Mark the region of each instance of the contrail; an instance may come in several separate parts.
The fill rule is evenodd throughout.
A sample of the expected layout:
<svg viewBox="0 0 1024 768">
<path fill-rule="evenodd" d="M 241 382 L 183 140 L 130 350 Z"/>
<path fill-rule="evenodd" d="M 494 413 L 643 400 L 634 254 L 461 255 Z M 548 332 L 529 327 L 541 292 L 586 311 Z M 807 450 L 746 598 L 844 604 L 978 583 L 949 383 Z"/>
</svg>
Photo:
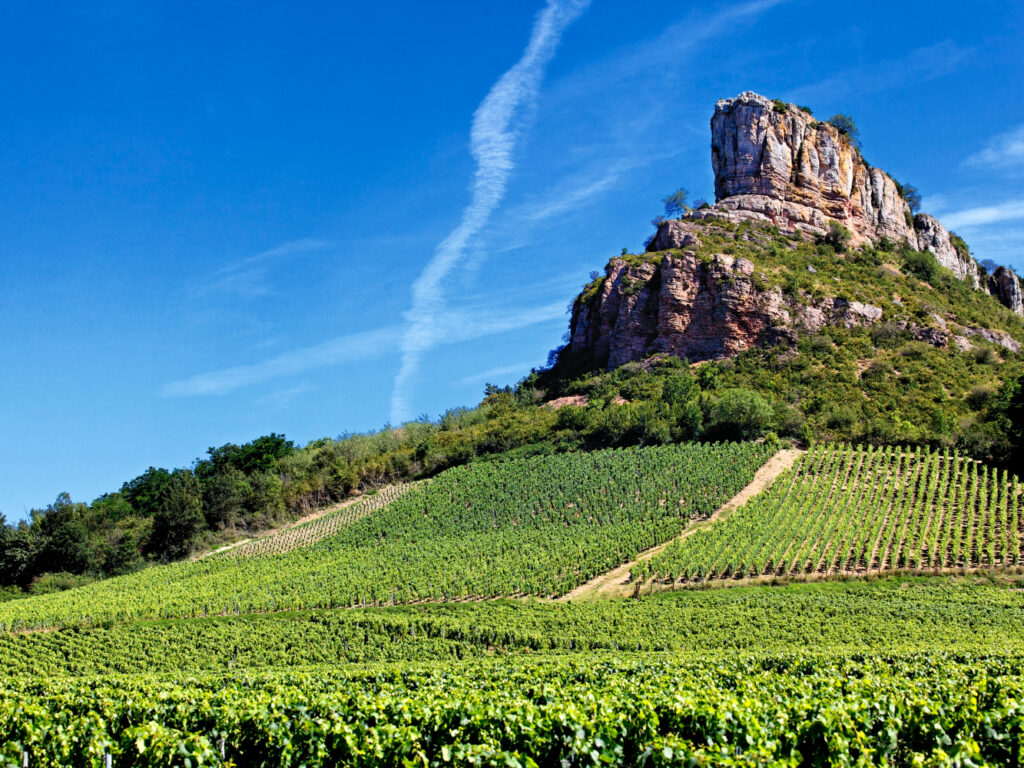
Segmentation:
<svg viewBox="0 0 1024 768">
<path fill-rule="evenodd" d="M 401 366 L 394 382 L 391 406 L 391 422 L 398 425 L 409 416 L 409 389 L 418 369 L 423 351 L 433 346 L 435 335 L 443 329 L 439 317 L 445 308 L 442 281 L 464 257 L 467 244 L 482 228 L 503 197 L 509 176 L 514 167 L 512 156 L 517 136 L 515 121 L 524 105 L 536 97 L 547 64 L 553 56 L 565 28 L 585 10 L 591 0 L 550 0 L 536 18 L 528 45 L 519 61 L 498 79 L 474 113 L 470 137 L 470 151 L 477 164 L 471 199 L 458 225 L 438 246 L 432 259 L 413 283 L 411 308 L 405 314 L 408 325 L 401 344 Z"/>
</svg>

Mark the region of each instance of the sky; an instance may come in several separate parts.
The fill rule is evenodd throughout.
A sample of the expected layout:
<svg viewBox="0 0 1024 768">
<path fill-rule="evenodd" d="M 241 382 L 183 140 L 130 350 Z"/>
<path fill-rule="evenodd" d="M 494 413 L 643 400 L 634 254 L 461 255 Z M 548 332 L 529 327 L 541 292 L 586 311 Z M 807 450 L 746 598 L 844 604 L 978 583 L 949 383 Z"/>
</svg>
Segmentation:
<svg viewBox="0 0 1024 768">
<path fill-rule="evenodd" d="M 399 2 L 46 2 L 0 3 L 0 361 L 0 511 L 13 521 L 67 493 L 86 502 L 154 466 L 186 467 L 212 447 L 282 432 L 297 443 L 373 429 L 479 402 L 485 383 L 512 384 L 546 359 L 568 328 L 567 306 L 582 284 L 623 248 L 640 251 L 664 196 L 682 185 L 696 198 L 713 199 L 709 122 L 716 100 L 750 90 L 812 107 L 819 118 L 841 111 L 856 118 L 866 159 L 923 191 L 925 208 L 963 236 L 979 258 L 1024 268 L 1024 4 L 1016 2 L 822 2 L 809 0 L 683 3 L 664 0 L 555 0 Z"/>
</svg>

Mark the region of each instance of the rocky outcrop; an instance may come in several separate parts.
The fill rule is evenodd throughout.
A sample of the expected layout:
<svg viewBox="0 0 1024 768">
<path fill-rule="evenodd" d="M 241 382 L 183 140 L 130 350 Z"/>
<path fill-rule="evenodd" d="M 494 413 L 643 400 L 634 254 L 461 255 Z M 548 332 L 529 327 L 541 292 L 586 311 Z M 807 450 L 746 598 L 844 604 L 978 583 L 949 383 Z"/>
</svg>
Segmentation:
<svg viewBox="0 0 1024 768">
<path fill-rule="evenodd" d="M 1018 315 L 1024 315 L 1024 297 L 1018 276 L 1008 268 L 1000 266 L 996 268 L 993 274 L 988 278 L 987 285 L 988 291 L 1002 303 Z"/>
<path fill-rule="evenodd" d="M 951 235 L 938 220 L 927 214 L 919 214 L 913 219 L 917 238 L 917 249 L 929 251 L 934 254 L 939 264 L 951 270 L 958 279 L 970 282 L 976 290 L 981 287 L 978 265 L 965 248 L 957 248 Z"/>
<path fill-rule="evenodd" d="M 815 120 L 812 115 L 793 105 L 775 102 L 749 91 L 735 98 L 719 100 L 711 121 L 712 151 L 716 198 L 722 210 L 769 220 L 785 229 L 799 229 L 814 233 L 824 232 L 830 219 L 845 225 L 860 241 L 885 237 L 898 241 L 917 242 L 908 206 L 894 181 L 882 171 L 867 165 L 854 143 L 834 126 Z"/>
<path fill-rule="evenodd" d="M 666 353 L 695 362 L 731 356 L 760 344 L 795 341 L 798 330 L 818 331 L 827 325 L 857 326 L 874 324 L 883 317 L 880 307 L 833 298 L 807 303 L 797 303 L 776 288 L 758 287 L 751 261 L 722 254 L 704 262 L 692 251 L 663 254 L 659 261 L 611 260 L 598 293 L 577 301 L 573 308 L 569 344 L 563 352 L 562 362 L 571 361 L 574 366 L 612 368 L 659 353 Z"/>
<path fill-rule="evenodd" d="M 640 259 L 634 256 L 612 259 L 596 292 L 578 298 L 572 309 L 569 342 L 559 357 L 559 365 L 577 369 L 613 368 L 663 352 L 695 362 L 729 357 L 750 348 L 781 343 L 794 345 L 800 333 L 817 333 L 828 326 L 869 327 L 883 322 L 883 310 L 878 306 L 836 297 L 814 299 L 807 295 L 793 297 L 765 284 L 749 260 L 722 254 L 703 260 L 692 250 L 672 251 Z M 945 319 L 934 314 L 931 326 L 903 320 L 889 321 L 895 330 L 908 332 L 912 338 L 937 347 L 955 346 L 966 351 L 980 341 L 999 345 L 1015 353 L 1021 345 L 1005 331 L 948 325 Z M 693 233 L 677 228 L 666 231 L 665 236 L 693 237 Z"/>
<path fill-rule="evenodd" d="M 569 344 L 565 352 L 576 364 L 611 368 L 661 352 L 699 361 L 731 355 L 777 336 L 774 327 L 789 324 L 790 316 L 778 291 L 754 291 L 750 278 L 754 267 L 749 261 L 722 255 L 704 264 L 693 251 L 687 251 L 678 255 L 666 254 L 657 262 L 631 263 L 621 258 L 610 261 L 600 291 L 587 302 L 577 302 L 573 310 Z"/>
<path fill-rule="evenodd" d="M 1023 314 L 1019 283 L 1012 273 L 983 282 L 980 269 L 962 241 L 944 228 L 938 220 L 924 213 L 913 217 L 897 183 L 883 171 L 868 165 L 851 139 L 829 123 L 817 122 L 809 112 L 793 105 L 768 99 L 751 91 L 718 102 L 711 121 L 712 161 L 715 177 L 716 205 L 686 215 L 691 219 L 719 217 L 732 221 L 750 219 L 771 223 L 788 232 L 798 231 L 813 235 L 824 234 L 832 220 L 851 230 L 855 245 L 884 238 L 935 254 L 937 261 L 976 289 L 990 292 L 1017 314 Z M 660 231 L 653 245 L 681 241 L 678 237 L 661 238 Z"/>
</svg>

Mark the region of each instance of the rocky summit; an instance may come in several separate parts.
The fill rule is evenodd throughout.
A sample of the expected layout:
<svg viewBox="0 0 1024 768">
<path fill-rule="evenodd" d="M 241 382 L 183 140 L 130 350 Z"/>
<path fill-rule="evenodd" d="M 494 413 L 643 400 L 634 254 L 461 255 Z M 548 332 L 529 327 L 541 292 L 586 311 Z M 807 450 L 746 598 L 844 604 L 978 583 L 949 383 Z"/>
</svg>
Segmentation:
<svg viewBox="0 0 1024 768">
<path fill-rule="evenodd" d="M 816 120 L 809 110 L 746 91 L 735 98 L 719 100 L 711 120 L 711 156 L 715 177 L 716 203 L 659 223 L 644 253 L 614 258 L 574 302 L 568 342 L 559 357 L 562 366 L 613 368 L 660 352 L 697 361 L 727 357 L 757 345 L 795 342 L 800 332 L 817 332 L 827 325 L 862 326 L 885 322 L 928 344 L 969 349 L 981 339 L 1016 351 L 1020 344 L 1006 330 L 973 324 L 954 309 L 939 310 L 934 299 L 938 289 L 897 263 L 900 252 L 913 264 L 934 257 L 937 271 L 948 276 L 985 306 L 993 298 L 1018 316 L 1024 314 L 1020 281 L 1011 270 L 999 266 L 990 276 L 974 259 L 964 242 L 928 213 L 913 214 L 900 185 L 885 172 L 868 164 L 852 137 L 830 123 Z M 848 243 L 834 249 L 824 274 L 792 257 L 819 249 L 836 224 L 848 232 Z M 850 264 L 869 251 L 877 260 L 877 286 L 861 274 L 847 285 L 839 273 L 852 274 Z M 900 293 L 933 292 L 910 305 Z M 805 271 L 815 274 L 810 286 Z M 891 282 L 904 279 L 903 289 Z"/>
</svg>

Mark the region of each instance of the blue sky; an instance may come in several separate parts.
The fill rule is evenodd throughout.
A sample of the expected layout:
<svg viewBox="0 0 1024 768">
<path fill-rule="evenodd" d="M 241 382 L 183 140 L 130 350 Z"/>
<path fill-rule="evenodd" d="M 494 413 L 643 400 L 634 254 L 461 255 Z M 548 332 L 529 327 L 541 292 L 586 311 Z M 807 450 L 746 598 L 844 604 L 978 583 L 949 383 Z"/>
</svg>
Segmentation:
<svg viewBox="0 0 1024 768">
<path fill-rule="evenodd" d="M 4 299 L 0 335 L 0 510 L 14 520 L 65 491 L 86 502 L 152 466 L 186 466 L 212 446 L 281 431 L 299 443 L 476 403 L 486 382 L 511 383 L 545 359 L 567 328 L 566 306 L 583 281 L 623 247 L 639 250 L 664 195 L 683 184 L 697 197 L 713 198 L 708 122 L 716 100 L 749 89 L 811 106 L 819 117 L 842 111 L 856 117 L 867 159 L 924 192 L 926 208 L 964 235 L 978 256 L 1024 268 L 1024 11 L 1018 2 L 870 2 L 836 4 L 791 0 L 689 4 L 662 0 L 553 0 L 549 2 L 167 3 L 89 2 L 0 4 L 0 104 L 0 253 Z"/>
</svg>

